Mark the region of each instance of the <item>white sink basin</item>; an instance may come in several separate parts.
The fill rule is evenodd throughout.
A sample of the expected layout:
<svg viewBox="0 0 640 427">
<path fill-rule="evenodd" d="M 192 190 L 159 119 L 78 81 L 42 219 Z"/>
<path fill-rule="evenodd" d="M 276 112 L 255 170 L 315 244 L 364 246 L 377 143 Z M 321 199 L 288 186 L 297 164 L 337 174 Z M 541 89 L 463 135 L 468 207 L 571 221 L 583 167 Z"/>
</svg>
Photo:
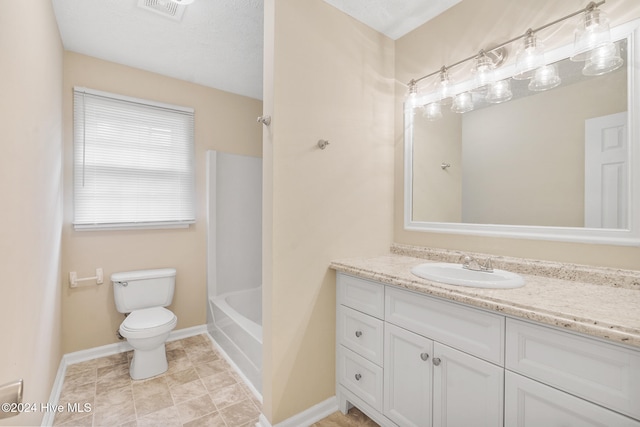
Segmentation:
<svg viewBox="0 0 640 427">
<path fill-rule="evenodd" d="M 524 280 L 520 275 L 502 270 L 494 269 L 493 272 L 477 271 L 463 268 L 461 264 L 445 263 L 425 263 L 412 268 L 411 273 L 419 277 L 429 280 L 446 284 L 482 288 L 510 289 L 524 286 Z"/>
</svg>

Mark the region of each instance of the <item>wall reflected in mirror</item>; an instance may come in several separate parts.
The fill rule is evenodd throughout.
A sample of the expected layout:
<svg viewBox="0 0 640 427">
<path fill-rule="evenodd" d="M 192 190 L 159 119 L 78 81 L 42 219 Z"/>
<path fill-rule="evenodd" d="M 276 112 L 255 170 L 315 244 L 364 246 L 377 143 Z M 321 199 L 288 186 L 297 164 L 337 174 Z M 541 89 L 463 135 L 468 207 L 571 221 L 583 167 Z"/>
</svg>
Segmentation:
<svg viewBox="0 0 640 427">
<path fill-rule="evenodd" d="M 508 102 L 495 103 L 495 98 L 501 95 L 485 88 L 471 91 L 471 100 L 460 100 L 461 104 L 453 107 L 459 111 L 471 102 L 474 108 L 463 113 L 452 112 L 451 103 L 413 109 L 412 175 L 412 222 L 426 222 L 627 229 L 629 166 L 627 132 L 628 87 L 626 63 L 615 71 L 597 76 L 585 76 L 582 71 L 584 64 L 567 59 L 556 63 L 560 84 L 550 90 L 530 90 L 531 80 L 508 79 L 510 95 Z M 627 61 L 627 43 L 626 39 L 617 42 L 621 57 Z"/>
</svg>

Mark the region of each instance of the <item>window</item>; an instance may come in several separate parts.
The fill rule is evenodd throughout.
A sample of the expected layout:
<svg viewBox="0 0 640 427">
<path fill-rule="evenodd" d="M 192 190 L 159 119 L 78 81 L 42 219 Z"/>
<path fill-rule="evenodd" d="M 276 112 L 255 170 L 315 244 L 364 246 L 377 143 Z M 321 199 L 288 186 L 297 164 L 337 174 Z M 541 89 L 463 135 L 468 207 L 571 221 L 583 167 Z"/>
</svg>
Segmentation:
<svg viewBox="0 0 640 427">
<path fill-rule="evenodd" d="M 74 88 L 74 225 L 76 229 L 117 228 L 155 228 L 185 226 L 195 222 L 194 193 L 194 109 L 163 104 L 82 88 Z"/>
</svg>

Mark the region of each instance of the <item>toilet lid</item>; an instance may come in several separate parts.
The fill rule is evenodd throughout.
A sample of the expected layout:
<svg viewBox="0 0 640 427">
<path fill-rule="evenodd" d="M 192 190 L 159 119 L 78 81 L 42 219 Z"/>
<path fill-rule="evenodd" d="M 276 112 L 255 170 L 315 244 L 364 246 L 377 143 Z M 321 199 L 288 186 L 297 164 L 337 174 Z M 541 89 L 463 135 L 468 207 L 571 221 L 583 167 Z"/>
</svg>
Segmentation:
<svg viewBox="0 0 640 427">
<path fill-rule="evenodd" d="M 155 307 L 133 311 L 126 317 L 121 326 L 129 330 L 136 330 L 147 329 L 164 325 L 171 322 L 175 316 L 172 312 L 162 307 Z"/>
</svg>

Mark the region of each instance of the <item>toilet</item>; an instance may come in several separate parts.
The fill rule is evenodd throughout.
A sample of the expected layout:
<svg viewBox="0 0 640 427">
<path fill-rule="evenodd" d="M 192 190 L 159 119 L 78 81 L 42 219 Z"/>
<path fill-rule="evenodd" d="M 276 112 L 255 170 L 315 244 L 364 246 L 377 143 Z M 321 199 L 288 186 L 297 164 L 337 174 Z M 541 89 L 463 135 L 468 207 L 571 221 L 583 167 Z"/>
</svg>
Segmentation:
<svg viewBox="0 0 640 427">
<path fill-rule="evenodd" d="M 168 367 L 165 348 L 165 342 L 171 332 L 177 324 L 177 318 L 174 313 L 163 307 L 170 306 L 174 294 L 176 270 L 172 268 L 141 270 L 115 273 L 111 275 L 114 293 L 116 309 L 121 313 L 128 314 L 119 327 L 119 333 L 127 340 L 134 350 L 133 357 L 130 367 L 130 375 L 132 379 L 139 380 L 157 376 L 167 371 Z"/>
</svg>

